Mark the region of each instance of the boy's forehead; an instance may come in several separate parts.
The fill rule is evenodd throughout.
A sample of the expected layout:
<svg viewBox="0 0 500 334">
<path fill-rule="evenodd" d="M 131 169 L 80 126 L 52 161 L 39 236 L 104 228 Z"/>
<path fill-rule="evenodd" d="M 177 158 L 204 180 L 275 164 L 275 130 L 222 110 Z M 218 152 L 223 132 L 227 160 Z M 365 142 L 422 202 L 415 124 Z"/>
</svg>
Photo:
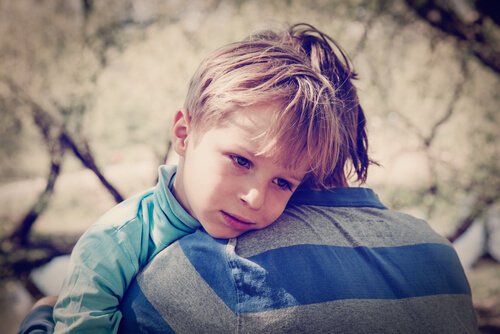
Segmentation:
<svg viewBox="0 0 500 334">
<path fill-rule="evenodd" d="M 236 131 L 238 137 L 244 140 L 238 144 L 246 147 L 241 147 L 253 155 L 258 155 L 269 156 L 267 147 L 275 146 L 277 143 L 277 138 L 271 136 L 269 131 L 272 125 L 272 119 L 267 117 L 269 115 L 265 113 L 255 113 L 249 112 L 245 111 L 233 112 L 222 120 L 220 124 L 223 128 L 229 129 L 231 132 Z"/>
<path fill-rule="evenodd" d="M 275 131 L 271 131 L 275 126 L 277 107 L 268 105 L 254 105 L 246 107 L 234 107 L 225 112 L 224 115 L 212 126 L 224 128 L 224 127 L 236 129 L 244 137 L 255 145 L 264 147 L 265 146 L 274 145 L 277 140 L 270 134 Z"/>
</svg>

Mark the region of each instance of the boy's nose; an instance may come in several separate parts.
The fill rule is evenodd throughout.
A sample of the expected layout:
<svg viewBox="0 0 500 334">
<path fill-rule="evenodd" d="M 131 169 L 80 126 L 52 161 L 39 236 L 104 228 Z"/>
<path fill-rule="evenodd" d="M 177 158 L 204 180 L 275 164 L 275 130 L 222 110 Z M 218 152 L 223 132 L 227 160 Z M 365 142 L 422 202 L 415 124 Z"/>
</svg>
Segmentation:
<svg viewBox="0 0 500 334">
<path fill-rule="evenodd" d="M 249 189 L 241 196 L 241 199 L 246 205 L 252 209 L 257 210 L 261 208 L 264 205 L 265 201 L 265 190 L 259 189 L 255 187 L 253 187 Z"/>
</svg>

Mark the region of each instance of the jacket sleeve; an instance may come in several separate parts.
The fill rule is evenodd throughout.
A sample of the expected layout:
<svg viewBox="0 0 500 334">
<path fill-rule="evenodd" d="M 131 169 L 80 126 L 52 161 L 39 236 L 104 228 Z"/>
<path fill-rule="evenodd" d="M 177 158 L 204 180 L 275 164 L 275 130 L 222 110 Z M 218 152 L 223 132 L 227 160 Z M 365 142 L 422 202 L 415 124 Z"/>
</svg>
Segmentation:
<svg viewBox="0 0 500 334">
<path fill-rule="evenodd" d="M 145 242 L 141 227 L 133 222 L 129 222 L 119 228 L 99 225 L 91 227 L 80 239 L 75 246 L 71 256 L 70 267 L 54 310 L 55 333 L 117 333 L 121 318 L 121 314 L 118 307 L 121 299 L 127 287 L 140 268 L 141 245 Z"/>
</svg>

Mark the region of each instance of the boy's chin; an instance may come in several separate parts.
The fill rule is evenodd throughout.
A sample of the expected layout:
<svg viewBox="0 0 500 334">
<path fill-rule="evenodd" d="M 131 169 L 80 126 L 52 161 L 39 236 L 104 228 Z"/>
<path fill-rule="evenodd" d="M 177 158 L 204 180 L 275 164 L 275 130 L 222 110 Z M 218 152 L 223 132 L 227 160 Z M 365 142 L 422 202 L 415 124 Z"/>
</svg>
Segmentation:
<svg viewBox="0 0 500 334">
<path fill-rule="evenodd" d="M 207 234 L 216 239 L 229 239 L 236 238 L 249 231 L 212 231 L 205 229 L 204 229 Z"/>
</svg>

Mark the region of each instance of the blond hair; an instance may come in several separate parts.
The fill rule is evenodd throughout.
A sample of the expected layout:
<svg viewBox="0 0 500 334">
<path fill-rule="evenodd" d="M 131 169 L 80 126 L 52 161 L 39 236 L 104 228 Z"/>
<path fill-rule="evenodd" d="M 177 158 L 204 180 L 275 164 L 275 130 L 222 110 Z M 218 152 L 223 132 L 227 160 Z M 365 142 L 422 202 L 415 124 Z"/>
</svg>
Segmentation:
<svg viewBox="0 0 500 334">
<path fill-rule="evenodd" d="M 299 24 L 282 33 L 268 31 L 251 36 L 245 40 L 227 45 L 214 52 L 202 62 L 191 81 L 185 103 L 193 128 L 205 129 L 223 120 L 228 113 L 237 111 L 241 107 L 277 101 L 280 105 L 266 134 L 266 138 L 276 139 L 266 146 L 262 154 L 271 153 L 292 167 L 307 162 L 310 168 L 305 181 L 309 186 L 327 188 L 345 184 L 345 165 L 348 159 L 354 164 L 360 182 L 366 179 L 366 168 L 357 168 L 356 162 L 360 160 L 357 155 L 352 156 L 352 149 L 359 143 L 357 127 L 360 109 L 356 91 L 350 80 L 355 76 L 344 53 L 332 39 L 310 25 Z M 361 141 L 364 149 L 367 145 L 363 114 L 362 123 L 364 137 Z M 356 127 L 353 138 L 351 131 L 352 126 Z"/>
</svg>

